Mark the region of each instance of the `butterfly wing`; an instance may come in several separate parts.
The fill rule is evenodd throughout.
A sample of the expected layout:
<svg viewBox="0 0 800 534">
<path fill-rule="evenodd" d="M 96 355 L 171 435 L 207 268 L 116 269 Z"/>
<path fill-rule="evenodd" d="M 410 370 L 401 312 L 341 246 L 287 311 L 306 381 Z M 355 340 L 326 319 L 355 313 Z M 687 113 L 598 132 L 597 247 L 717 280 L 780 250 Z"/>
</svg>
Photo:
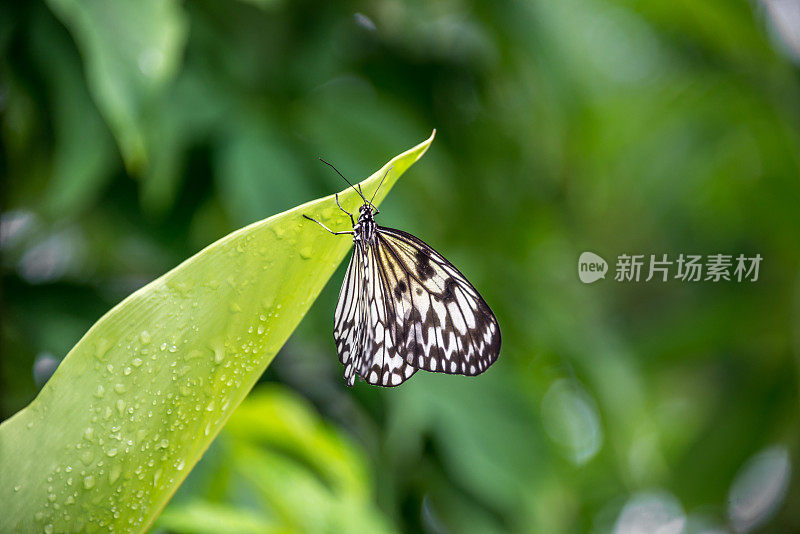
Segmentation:
<svg viewBox="0 0 800 534">
<path fill-rule="evenodd" d="M 405 361 L 398 349 L 396 338 L 392 335 L 391 324 L 393 318 L 391 309 L 387 307 L 386 284 L 380 269 L 377 246 L 364 246 L 365 274 L 365 289 L 364 294 L 365 302 L 364 339 L 362 356 L 358 369 L 359 375 L 370 384 L 385 386 L 397 386 L 409 378 L 416 372 L 416 368 Z"/>
<path fill-rule="evenodd" d="M 371 385 L 397 386 L 414 374 L 417 370 L 407 363 L 398 352 L 395 340 L 389 330 L 389 322 L 392 318 L 391 312 L 386 306 L 386 283 L 381 278 L 375 247 L 357 242 L 341 289 L 334 320 L 334 336 L 340 361 L 345 365 L 345 378 L 349 387 L 354 384 L 356 372 Z"/>
<path fill-rule="evenodd" d="M 392 319 L 389 328 L 397 350 L 408 364 L 420 369 L 451 374 L 477 375 L 486 370 L 499 356 L 501 336 L 497 319 L 482 297 L 457 268 L 429 246 L 415 236 L 399 230 L 378 226 L 378 257 L 382 278 L 386 285 L 383 295 L 387 301 L 386 306 Z"/>
<path fill-rule="evenodd" d="M 356 364 L 361 352 L 363 333 L 363 322 L 364 301 L 363 297 L 364 277 L 363 259 L 359 248 L 355 247 L 349 263 L 341 289 L 334 317 L 334 338 L 340 362 L 345 366 L 344 377 L 348 386 L 352 386 L 355 381 Z"/>
</svg>

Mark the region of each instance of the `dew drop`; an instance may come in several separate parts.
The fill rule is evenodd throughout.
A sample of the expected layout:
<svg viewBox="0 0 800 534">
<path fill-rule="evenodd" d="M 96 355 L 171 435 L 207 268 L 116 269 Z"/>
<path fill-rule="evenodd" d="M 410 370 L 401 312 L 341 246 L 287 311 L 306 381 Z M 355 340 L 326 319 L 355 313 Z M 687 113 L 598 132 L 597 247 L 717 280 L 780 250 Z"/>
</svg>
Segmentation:
<svg viewBox="0 0 800 534">
<path fill-rule="evenodd" d="M 141 359 L 137 357 L 132 360 L 132 362 L 131 362 L 134 367 L 138 367 L 141 366 L 142 362 L 142 360 Z"/>
<path fill-rule="evenodd" d="M 120 394 L 125 393 L 126 389 L 125 385 L 121 383 L 117 383 L 114 387 L 115 391 Z"/>
<path fill-rule="evenodd" d="M 121 472 L 121 467 L 118 463 L 111 466 L 109 473 L 109 481 L 112 485 L 119 479 Z"/>
<path fill-rule="evenodd" d="M 145 330 L 141 332 L 140 336 L 140 340 L 143 345 L 146 345 L 150 343 L 152 338 L 151 337 L 150 333 L 146 330 Z"/>
<path fill-rule="evenodd" d="M 203 353 L 199 350 L 197 349 L 193 349 L 185 354 L 183 359 L 187 361 L 203 357 Z"/>
<path fill-rule="evenodd" d="M 95 355 L 98 360 L 103 360 L 106 354 L 113 344 L 109 340 L 102 338 L 97 342 Z"/>
<path fill-rule="evenodd" d="M 107 456 L 112 457 L 116 456 L 118 454 L 118 450 L 115 448 L 110 448 L 106 453 Z"/>
<path fill-rule="evenodd" d="M 94 396 L 99 399 L 103 397 L 105 392 L 105 388 L 101 385 L 98 385 L 95 392 L 94 391 Z"/>
<path fill-rule="evenodd" d="M 307 247 L 304 247 L 299 251 L 301 258 L 306 259 L 310 259 L 312 256 L 312 248 L 309 246 L 305 246 Z"/>
<path fill-rule="evenodd" d="M 90 489 L 94 487 L 95 485 L 95 480 L 93 475 L 87 475 L 83 480 L 84 488 L 86 489 Z"/>
<path fill-rule="evenodd" d="M 82 453 L 80 458 L 83 464 L 88 466 L 89 465 L 90 465 L 93 459 L 93 453 L 92 449 L 88 449 Z"/>
</svg>

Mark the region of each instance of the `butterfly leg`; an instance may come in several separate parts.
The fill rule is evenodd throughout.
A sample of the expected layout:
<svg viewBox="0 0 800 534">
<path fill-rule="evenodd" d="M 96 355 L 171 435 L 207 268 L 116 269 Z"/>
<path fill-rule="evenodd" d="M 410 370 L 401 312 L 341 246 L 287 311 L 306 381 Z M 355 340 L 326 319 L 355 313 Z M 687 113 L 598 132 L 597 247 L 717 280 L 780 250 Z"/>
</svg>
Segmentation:
<svg viewBox="0 0 800 534">
<path fill-rule="evenodd" d="M 344 209 L 339 202 L 338 195 L 336 193 L 335 197 L 337 205 L 343 212 L 349 215 L 352 224 L 355 225 L 355 220 L 354 222 L 353 214 Z"/>
<path fill-rule="evenodd" d="M 308 215 L 303 214 L 303 217 L 318 224 L 323 228 L 332 234 L 335 235 L 353 234 L 353 231 L 345 231 L 335 232 L 330 229 L 325 225 L 319 221 L 307 216 Z"/>
</svg>

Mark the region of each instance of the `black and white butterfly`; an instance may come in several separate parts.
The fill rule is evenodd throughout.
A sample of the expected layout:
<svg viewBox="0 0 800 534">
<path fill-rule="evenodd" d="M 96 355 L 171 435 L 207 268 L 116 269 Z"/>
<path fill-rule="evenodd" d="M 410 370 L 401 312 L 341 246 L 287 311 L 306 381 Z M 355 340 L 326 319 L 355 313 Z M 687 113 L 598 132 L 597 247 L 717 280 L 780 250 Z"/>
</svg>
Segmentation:
<svg viewBox="0 0 800 534">
<path fill-rule="evenodd" d="M 360 208 L 357 220 L 336 201 L 340 209 L 349 216 L 353 227 L 352 231 L 334 232 L 322 223 L 304 215 L 334 235 L 353 235 L 354 250 L 340 292 L 334 320 L 334 337 L 339 358 L 345 367 L 344 377 L 348 386 L 354 386 L 356 373 L 371 385 L 397 386 L 409 378 L 419 369 L 450 374 L 479 375 L 496 361 L 500 350 L 501 336 L 497 319 L 482 297 L 461 272 L 436 251 L 416 237 L 404 231 L 378 226 L 373 217 L 380 211 L 363 194 L 348 182 L 364 201 Z"/>
</svg>

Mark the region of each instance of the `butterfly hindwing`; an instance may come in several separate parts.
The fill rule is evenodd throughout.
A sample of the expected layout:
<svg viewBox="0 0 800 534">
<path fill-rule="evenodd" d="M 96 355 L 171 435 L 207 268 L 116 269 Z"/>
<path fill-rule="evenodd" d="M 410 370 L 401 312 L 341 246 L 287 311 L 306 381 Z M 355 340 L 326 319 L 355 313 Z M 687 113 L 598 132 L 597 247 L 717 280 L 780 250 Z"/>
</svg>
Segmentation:
<svg viewBox="0 0 800 534">
<path fill-rule="evenodd" d="M 396 345 L 407 363 L 419 369 L 452 374 L 477 375 L 486 370 L 498 357 L 501 341 L 499 326 L 493 313 L 478 292 L 452 264 L 428 245 L 412 235 L 396 229 L 378 227 L 377 245 L 382 278 L 387 286 L 384 295 L 394 320 L 389 329 L 397 340 Z"/>
<path fill-rule="evenodd" d="M 412 376 L 417 369 L 407 363 L 399 353 L 389 327 L 392 316 L 385 296 L 386 286 L 380 276 L 379 263 L 376 259 L 375 247 L 357 243 L 341 289 L 335 315 L 334 336 L 340 361 L 345 365 L 345 377 L 349 386 L 353 386 L 355 371 L 371 385 L 396 386 Z"/>
<path fill-rule="evenodd" d="M 363 356 L 358 369 L 360 376 L 370 384 L 385 386 L 397 386 L 414 374 L 416 368 L 405 361 L 400 352 L 391 328 L 393 318 L 392 311 L 388 306 L 385 280 L 381 277 L 377 246 L 364 246 L 366 270 L 365 276 L 366 284 L 365 294 L 366 298 L 365 342 Z"/>
<path fill-rule="evenodd" d="M 354 248 L 341 289 L 334 317 L 334 337 L 340 362 L 345 366 L 344 376 L 348 386 L 353 386 L 355 379 L 356 362 L 361 352 L 363 330 L 363 304 L 364 272 L 362 259 L 358 248 Z"/>
</svg>

